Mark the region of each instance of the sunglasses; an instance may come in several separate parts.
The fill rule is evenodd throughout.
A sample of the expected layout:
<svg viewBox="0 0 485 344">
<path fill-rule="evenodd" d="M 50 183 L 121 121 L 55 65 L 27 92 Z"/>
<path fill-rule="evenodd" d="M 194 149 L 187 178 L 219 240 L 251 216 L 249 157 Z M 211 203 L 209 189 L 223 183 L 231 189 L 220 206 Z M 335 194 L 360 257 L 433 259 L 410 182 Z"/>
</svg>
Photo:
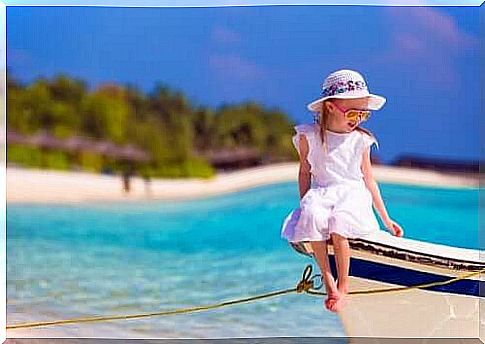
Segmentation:
<svg viewBox="0 0 485 344">
<path fill-rule="evenodd" d="M 358 122 L 366 121 L 371 115 L 371 111 L 369 110 L 348 109 L 346 110 L 342 109 L 335 103 L 332 104 L 338 109 L 344 113 L 347 119 L 353 121 L 360 121 Z"/>
</svg>

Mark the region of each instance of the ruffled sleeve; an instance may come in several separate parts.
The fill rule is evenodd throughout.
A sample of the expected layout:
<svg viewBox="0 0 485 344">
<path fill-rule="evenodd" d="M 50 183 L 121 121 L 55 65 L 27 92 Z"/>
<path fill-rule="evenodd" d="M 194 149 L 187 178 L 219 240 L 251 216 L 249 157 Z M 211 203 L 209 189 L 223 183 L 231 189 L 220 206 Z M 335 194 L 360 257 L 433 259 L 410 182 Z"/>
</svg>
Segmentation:
<svg viewBox="0 0 485 344">
<path fill-rule="evenodd" d="M 299 124 L 301 125 L 296 125 L 294 128 L 296 132 L 296 133 L 292 138 L 293 145 L 294 145 L 299 154 L 300 154 L 300 149 L 299 145 L 300 135 L 305 135 L 307 139 L 309 145 L 309 149 L 311 152 L 311 149 L 315 135 L 314 127 L 312 125 L 306 124 Z"/>
<path fill-rule="evenodd" d="M 364 133 L 363 134 L 364 148 L 367 148 L 375 144 L 377 149 L 379 149 L 379 147 L 377 139 L 376 140 L 375 136 L 369 136 L 368 134 Z"/>
</svg>

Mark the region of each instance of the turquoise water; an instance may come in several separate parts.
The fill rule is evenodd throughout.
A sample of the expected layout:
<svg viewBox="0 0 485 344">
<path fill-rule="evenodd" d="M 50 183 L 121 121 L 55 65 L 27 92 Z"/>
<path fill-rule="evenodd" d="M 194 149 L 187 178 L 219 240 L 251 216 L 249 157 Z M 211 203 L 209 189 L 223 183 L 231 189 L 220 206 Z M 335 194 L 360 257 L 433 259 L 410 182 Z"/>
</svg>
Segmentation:
<svg viewBox="0 0 485 344">
<path fill-rule="evenodd" d="M 191 201 L 71 205 L 7 205 L 7 323 L 12 324 L 18 322 L 49 320 L 82 316 L 143 313 L 210 303 L 296 286 L 305 265 L 311 260 L 293 252 L 279 236 L 282 220 L 298 204 L 297 183 L 282 183 L 252 189 L 232 194 Z M 323 309 L 321 299 L 305 295 L 290 295 L 202 313 L 117 321 L 101 324 L 63 325 L 62 330 L 96 336 L 111 332 L 119 337 L 130 336 L 170 338 L 201 338 L 279 336 L 344 336 L 343 328 L 338 316 Z M 478 249 L 478 190 L 441 189 L 380 184 L 381 192 L 391 217 L 403 226 L 407 237 L 441 244 Z"/>
</svg>

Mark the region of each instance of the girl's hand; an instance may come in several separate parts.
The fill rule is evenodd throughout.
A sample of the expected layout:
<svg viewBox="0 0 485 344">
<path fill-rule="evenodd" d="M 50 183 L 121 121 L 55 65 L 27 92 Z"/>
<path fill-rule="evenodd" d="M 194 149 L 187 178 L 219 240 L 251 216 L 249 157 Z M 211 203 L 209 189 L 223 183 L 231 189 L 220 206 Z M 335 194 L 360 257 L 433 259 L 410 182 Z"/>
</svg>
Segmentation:
<svg viewBox="0 0 485 344">
<path fill-rule="evenodd" d="M 390 221 L 386 223 L 386 228 L 390 231 L 392 235 L 399 237 L 402 237 L 403 235 L 403 230 L 399 225 L 399 224 L 392 220 L 388 220 Z"/>
</svg>

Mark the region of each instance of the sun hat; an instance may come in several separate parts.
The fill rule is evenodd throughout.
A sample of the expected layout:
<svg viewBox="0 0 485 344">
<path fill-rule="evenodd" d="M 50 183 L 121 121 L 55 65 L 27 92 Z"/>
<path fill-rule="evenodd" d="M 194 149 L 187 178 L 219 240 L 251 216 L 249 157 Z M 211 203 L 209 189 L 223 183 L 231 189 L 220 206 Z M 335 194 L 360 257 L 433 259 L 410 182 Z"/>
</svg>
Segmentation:
<svg viewBox="0 0 485 344">
<path fill-rule="evenodd" d="M 318 112 L 322 108 L 318 105 L 329 98 L 349 99 L 367 97 L 369 97 L 368 110 L 378 110 L 383 106 L 386 101 L 385 97 L 369 93 L 367 85 L 362 75 L 354 70 L 343 69 L 331 73 L 323 82 L 322 87 L 321 98 L 318 99 L 308 104 L 307 107 L 310 111 Z"/>
</svg>

